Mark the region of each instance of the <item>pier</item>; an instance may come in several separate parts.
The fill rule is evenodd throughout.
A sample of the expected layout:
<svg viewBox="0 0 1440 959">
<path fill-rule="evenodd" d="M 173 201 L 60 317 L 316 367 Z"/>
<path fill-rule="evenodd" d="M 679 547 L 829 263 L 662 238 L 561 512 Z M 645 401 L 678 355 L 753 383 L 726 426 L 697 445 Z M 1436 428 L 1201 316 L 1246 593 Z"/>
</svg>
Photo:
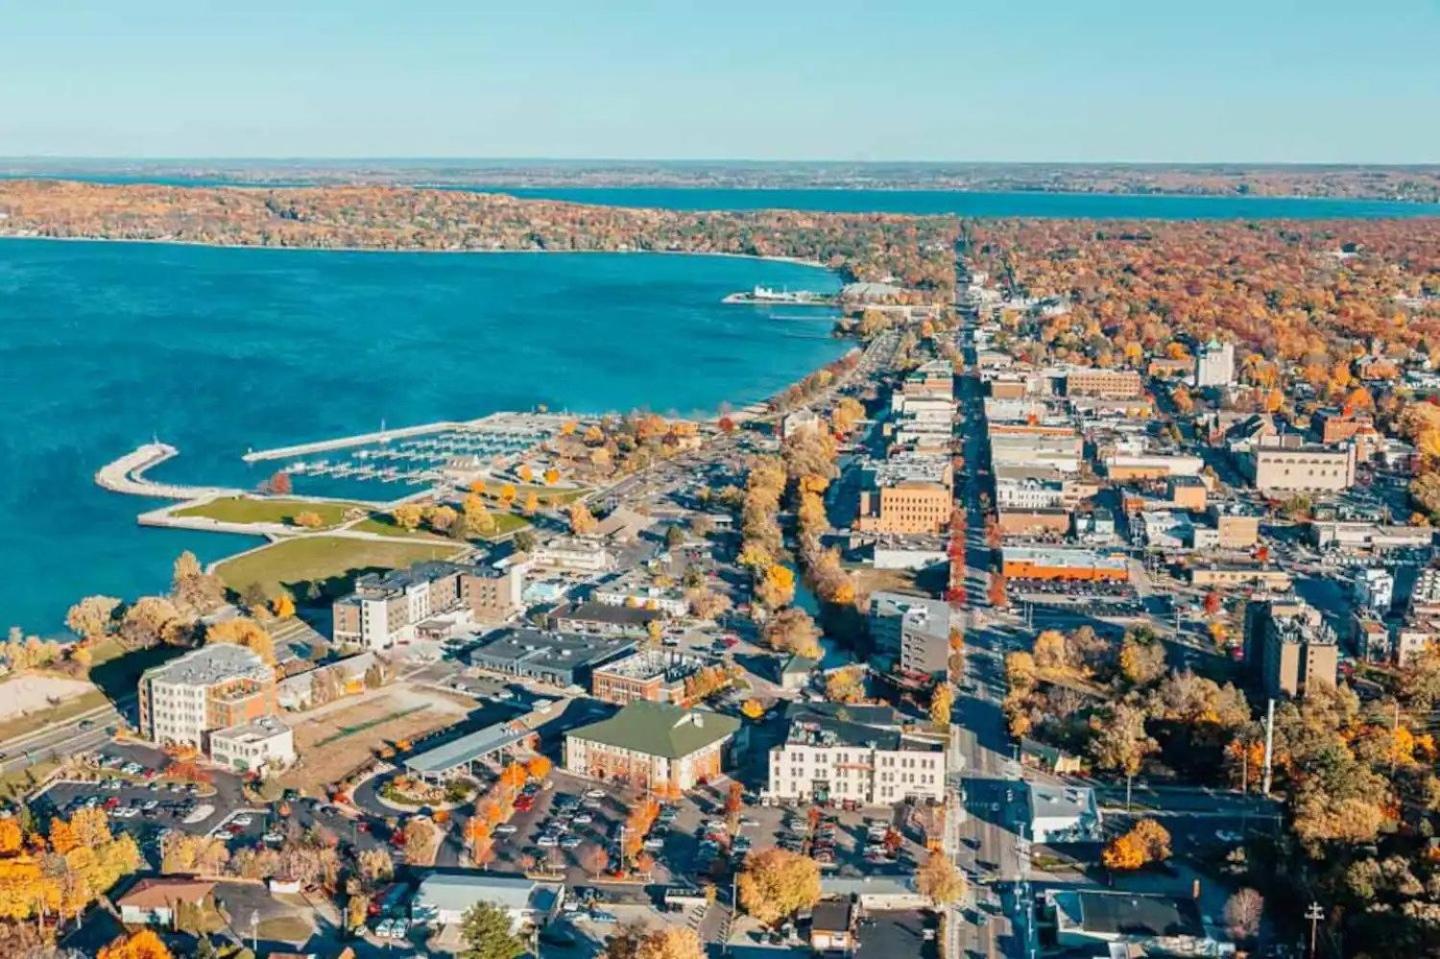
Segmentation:
<svg viewBox="0 0 1440 959">
<path fill-rule="evenodd" d="M 144 478 L 144 473 L 151 468 L 178 455 L 178 450 L 167 444 L 157 442 L 144 445 L 102 467 L 95 475 L 96 484 L 112 492 L 148 497 L 187 500 L 239 495 L 244 491 L 236 489 L 157 483 Z"/>
<path fill-rule="evenodd" d="M 466 427 L 472 423 L 445 421 L 395 429 L 384 429 L 369 433 L 299 444 L 259 451 L 246 452 L 242 457 L 245 462 L 251 463 L 335 450 L 372 443 L 382 443 L 394 439 L 399 439 Z"/>
</svg>

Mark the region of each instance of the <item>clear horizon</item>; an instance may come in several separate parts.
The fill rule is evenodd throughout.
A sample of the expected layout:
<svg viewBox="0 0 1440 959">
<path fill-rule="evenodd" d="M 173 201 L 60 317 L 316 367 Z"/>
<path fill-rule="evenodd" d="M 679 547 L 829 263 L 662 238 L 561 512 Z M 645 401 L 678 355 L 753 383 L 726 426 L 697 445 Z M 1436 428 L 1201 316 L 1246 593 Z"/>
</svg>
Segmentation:
<svg viewBox="0 0 1440 959">
<path fill-rule="evenodd" d="M 970 9 L 937 0 L 899 0 L 881 10 L 861 0 L 780 4 L 588 4 L 565 0 L 524 9 L 479 10 L 452 0 L 423 0 L 400 8 L 375 0 L 318 0 L 301 6 L 264 0 L 240 8 L 151 0 L 123 6 L 80 0 L 62 5 L 23 5 L 6 11 L 7 81 L 0 89 L 0 155 L 40 159 L 228 160 L 377 158 L 722 161 L 725 156 L 777 162 L 1419 165 L 1440 162 L 1440 128 L 1423 118 L 1440 113 L 1440 6 L 1426 0 L 1394 0 L 1383 14 L 1334 0 L 1267 5 L 1225 0 L 1200 8 L 1159 8 L 1132 0 L 1083 5 L 1039 1 L 1020 10 Z"/>
</svg>

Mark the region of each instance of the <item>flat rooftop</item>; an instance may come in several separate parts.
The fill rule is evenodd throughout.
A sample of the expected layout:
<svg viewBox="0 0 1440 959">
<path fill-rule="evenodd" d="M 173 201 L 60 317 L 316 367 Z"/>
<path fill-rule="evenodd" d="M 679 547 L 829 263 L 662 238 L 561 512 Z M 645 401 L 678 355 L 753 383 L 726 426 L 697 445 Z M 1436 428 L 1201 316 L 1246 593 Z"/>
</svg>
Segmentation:
<svg viewBox="0 0 1440 959">
<path fill-rule="evenodd" d="M 574 669 L 601 662 L 634 648 L 634 641 L 546 631 L 523 627 L 503 630 L 498 636 L 467 654 L 472 664 L 481 666 L 499 664 L 556 669 Z"/>
<path fill-rule="evenodd" d="M 207 686 L 235 679 L 265 680 L 274 678 L 274 670 L 265 664 L 259 655 L 246 647 L 230 643 L 213 643 L 188 652 L 174 660 L 146 671 L 143 678 L 168 684 Z"/>
</svg>

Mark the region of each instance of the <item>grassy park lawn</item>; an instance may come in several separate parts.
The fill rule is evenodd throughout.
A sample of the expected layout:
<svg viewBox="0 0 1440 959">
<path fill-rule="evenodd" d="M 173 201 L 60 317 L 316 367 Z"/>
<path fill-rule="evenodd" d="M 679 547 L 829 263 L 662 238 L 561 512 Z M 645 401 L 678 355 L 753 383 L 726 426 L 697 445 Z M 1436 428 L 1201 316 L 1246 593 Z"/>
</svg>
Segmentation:
<svg viewBox="0 0 1440 959">
<path fill-rule="evenodd" d="M 201 517 L 223 522 L 241 524 L 281 524 L 294 525 L 294 516 L 306 511 L 316 513 L 327 527 L 341 524 L 347 510 L 357 508 L 358 504 L 343 502 L 313 502 L 289 499 L 275 499 L 246 496 L 218 498 L 209 502 L 176 510 L 171 514 L 178 517 Z"/>
<path fill-rule="evenodd" d="M 563 505 L 588 494 L 592 490 L 584 487 L 573 488 L 551 487 L 535 484 L 518 484 L 514 484 L 517 493 L 515 501 L 517 506 L 523 504 L 529 492 L 534 492 L 542 505 Z M 506 484 L 503 482 L 489 481 L 484 483 L 484 494 L 491 497 L 498 497 Z"/>
<path fill-rule="evenodd" d="M 372 513 L 369 517 L 350 526 L 349 530 L 398 538 L 421 539 L 432 540 L 438 543 L 455 542 L 448 537 L 425 529 L 407 530 L 395 524 L 393 519 L 388 513 Z M 520 514 L 495 512 L 491 511 L 496 523 L 496 532 L 490 536 L 481 539 L 493 539 L 504 536 L 530 525 L 530 520 Z"/>
<path fill-rule="evenodd" d="M 314 536 L 282 541 L 221 563 L 215 570 L 229 589 L 241 594 L 256 583 L 272 599 L 287 590 L 298 597 L 309 582 L 319 582 L 332 596 L 347 591 L 356 576 L 365 572 L 401 568 L 423 560 L 444 559 L 456 553 L 459 548 L 455 543 L 438 543 L 433 546 L 402 542 L 388 542 L 327 536 Z"/>
</svg>

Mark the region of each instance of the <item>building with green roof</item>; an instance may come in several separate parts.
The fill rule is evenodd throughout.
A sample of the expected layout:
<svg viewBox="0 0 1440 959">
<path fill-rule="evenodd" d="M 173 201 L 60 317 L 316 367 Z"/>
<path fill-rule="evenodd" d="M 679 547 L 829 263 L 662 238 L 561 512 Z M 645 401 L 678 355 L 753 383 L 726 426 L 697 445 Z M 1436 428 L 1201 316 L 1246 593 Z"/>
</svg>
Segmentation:
<svg viewBox="0 0 1440 959">
<path fill-rule="evenodd" d="M 723 773 L 726 748 L 742 726 L 738 719 L 706 710 L 685 709 L 675 705 L 641 700 L 628 704 L 610 718 L 570 731 L 566 736 L 564 766 L 568 771 L 595 779 L 641 786 L 663 795 L 686 791 Z"/>
</svg>

